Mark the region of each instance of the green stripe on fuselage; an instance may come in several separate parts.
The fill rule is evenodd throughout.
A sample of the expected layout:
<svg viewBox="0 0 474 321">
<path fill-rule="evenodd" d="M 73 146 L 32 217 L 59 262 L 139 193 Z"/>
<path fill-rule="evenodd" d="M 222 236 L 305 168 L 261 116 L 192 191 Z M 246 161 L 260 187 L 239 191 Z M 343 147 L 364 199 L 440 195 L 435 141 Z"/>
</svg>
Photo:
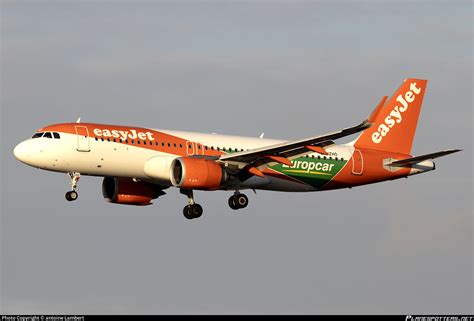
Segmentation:
<svg viewBox="0 0 474 321">
<path fill-rule="evenodd" d="M 345 160 L 323 159 L 304 157 L 292 160 L 293 166 L 289 166 L 280 164 L 270 167 L 274 170 L 310 185 L 318 189 L 329 181 L 343 168 L 347 161 Z"/>
</svg>

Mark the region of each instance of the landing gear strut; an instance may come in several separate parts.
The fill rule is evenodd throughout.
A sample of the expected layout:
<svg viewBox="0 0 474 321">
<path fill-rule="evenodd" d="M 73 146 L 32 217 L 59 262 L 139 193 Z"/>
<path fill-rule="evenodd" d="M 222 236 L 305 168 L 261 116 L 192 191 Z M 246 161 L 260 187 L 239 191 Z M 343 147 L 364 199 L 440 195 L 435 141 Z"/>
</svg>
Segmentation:
<svg viewBox="0 0 474 321">
<path fill-rule="evenodd" d="M 65 194 L 65 198 L 69 201 L 73 201 L 77 199 L 78 198 L 78 194 L 75 189 L 77 188 L 77 182 L 79 181 L 80 177 L 80 173 L 76 172 L 71 172 L 67 174 L 70 176 L 71 187 L 71 191 L 69 191 Z"/>
<path fill-rule="evenodd" d="M 235 210 L 239 209 L 244 208 L 248 205 L 248 197 L 244 194 L 242 194 L 237 191 L 236 191 L 234 195 L 233 195 L 229 198 L 228 203 L 231 209 Z"/>
<path fill-rule="evenodd" d="M 180 192 L 188 197 L 188 205 L 183 208 L 183 215 L 188 219 L 193 219 L 198 218 L 203 215 L 203 210 L 202 206 L 194 202 L 193 191 L 191 190 L 180 190 Z"/>
</svg>

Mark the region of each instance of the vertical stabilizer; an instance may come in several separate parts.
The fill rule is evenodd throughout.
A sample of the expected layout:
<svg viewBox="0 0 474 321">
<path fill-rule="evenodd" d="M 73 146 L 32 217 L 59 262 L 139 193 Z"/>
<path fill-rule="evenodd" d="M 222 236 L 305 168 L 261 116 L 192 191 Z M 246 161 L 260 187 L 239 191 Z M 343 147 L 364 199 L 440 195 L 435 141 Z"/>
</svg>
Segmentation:
<svg viewBox="0 0 474 321">
<path fill-rule="evenodd" d="M 405 80 L 393 96 L 388 99 L 384 97 L 372 114 L 369 119 L 374 125 L 367 129 L 358 137 L 354 143 L 355 148 L 367 148 L 401 153 L 406 154 L 410 154 L 415 134 L 417 124 L 427 83 L 427 80 L 415 79 L 410 78 Z"/>
</svg>

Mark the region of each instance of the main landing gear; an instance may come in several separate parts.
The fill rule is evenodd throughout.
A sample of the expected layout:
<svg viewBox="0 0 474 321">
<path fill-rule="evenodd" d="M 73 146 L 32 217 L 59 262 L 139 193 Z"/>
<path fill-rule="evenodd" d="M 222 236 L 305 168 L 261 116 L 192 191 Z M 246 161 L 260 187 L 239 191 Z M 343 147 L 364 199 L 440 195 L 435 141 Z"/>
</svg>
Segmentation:
<svg viewBox="0 0 474 321">
<path fill-rule="evenodd" d="M 72 172 L 68 173 L 69 177 L 70 177 L 71 185 L 71 191 L 69 191 L 65 194 L 65 198 L 69 201 L 74 201 L 78 198 L 78 194 L 75 189 L 77 188 L 77 182 L 79 181 L 80 177 L 80 173 L 76 172 Z"/>
<path fill-rule="evenodd" d="M 188 205 L 183 208 L 183 214 L 185 218 L 189 219 L 193 219 L 201 217 L 203 213 L 203 209 L 201 205 L 195 203 L 192 190 L 185 190 L 181 189 L 180 192 L 188 197 Z M 237 191 L 229 198 L 228 203 L 231 208 L 235 210 L 240 209 L 247 207 L 249 201 L 246 195 Z"/>
<path fill-rule="evenodd" d="M 183 208 L 183 215 L 188 219 L 193 219 L 201 217 L 203 213 L 203 209 L 202 206 L 194 202 L 193 191 L 191 190 L 180 190 L 180 192 L 188 197 L 188 205 Z"/>
<path fill-rule="evenodd" d="M 244 194 L 242 194 L 237 191 L 236 191 L 234 195 L 233 195 L 229 198 L 228 203 L 231 209 L 235 210 L 240 209 L 247 207 L 248 203 L 248 197 Z"/>
</svg>

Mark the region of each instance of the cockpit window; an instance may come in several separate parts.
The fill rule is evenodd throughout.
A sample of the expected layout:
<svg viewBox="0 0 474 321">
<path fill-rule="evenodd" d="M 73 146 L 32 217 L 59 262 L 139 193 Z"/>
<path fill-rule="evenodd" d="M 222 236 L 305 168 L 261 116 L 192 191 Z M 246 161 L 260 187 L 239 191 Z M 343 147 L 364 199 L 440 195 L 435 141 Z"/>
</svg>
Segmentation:
<svg viewBox="0 0 474 321">
<path fill-rule="evenodd" d="M 52 138 L 51 132 L 46 132 L 43 137 L 48 138 Z"/>
<path fill-rule="evenodd" d="M 55 132 L 54 131 L 53 135 L 55 139 L 60 139 L 60 137 L 59 133 Z"/>
<path fill-rule="evenodd" d="M 40 132 L 36 133 L 32 136 L 33 140 L 34 138 L 38 138 L 42 137 L 44 133 Z"/>
</svg>

